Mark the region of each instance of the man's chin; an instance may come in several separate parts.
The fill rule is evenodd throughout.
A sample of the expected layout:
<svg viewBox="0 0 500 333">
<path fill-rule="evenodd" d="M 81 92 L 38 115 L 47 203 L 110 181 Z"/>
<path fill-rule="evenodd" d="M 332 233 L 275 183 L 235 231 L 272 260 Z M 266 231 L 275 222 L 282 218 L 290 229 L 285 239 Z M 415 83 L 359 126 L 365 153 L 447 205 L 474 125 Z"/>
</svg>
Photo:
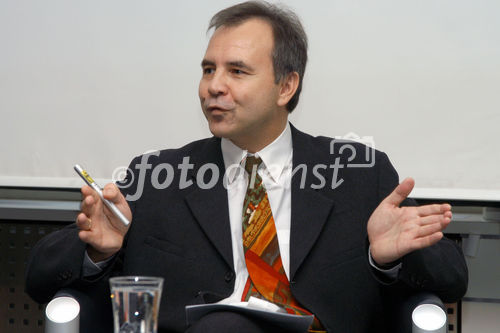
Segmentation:
<svg viewBox="0 0 500 333">
<path fill-rule="evenodd" d="M 230 139 L 234 130 L 234 129 L 228 127 L 228 126 L 221 124 L 217 124 L 209 123 L 209 129 L 212 134 L 217 137 Z"/>
</svg>

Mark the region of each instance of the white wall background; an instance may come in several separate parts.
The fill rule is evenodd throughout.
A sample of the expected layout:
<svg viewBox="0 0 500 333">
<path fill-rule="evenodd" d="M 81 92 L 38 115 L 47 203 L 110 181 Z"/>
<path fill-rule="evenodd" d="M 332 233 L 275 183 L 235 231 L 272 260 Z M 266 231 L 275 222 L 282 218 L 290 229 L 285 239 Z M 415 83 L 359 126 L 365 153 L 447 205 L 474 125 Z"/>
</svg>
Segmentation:
<svg viewBox="0 0 500 333">
<path fill-rule="evenodd" d="M 201 74 L 200 64 L 208 39 L 205 32 L 210 16 L 235 1 L 135 1 L 1 0 L 0 5 L 0 185 L 81 186 L 81 181 L 73 174 L 72 165 L 80 162 L 96 178 L 110 178 L 115 167 L 128 165 L 131 158 L 148 150 L 180 146 L 192 140 L 210 135 L 199 107 L 197 87 Z M 301 17 L 310 40 L 309 61 L 301 103 L 290 119 L 299 129 L 317 135 L 337 136 L 352 132 L 362 136 L 373 136 L 376 147 L 388 153 L 402 177 L 413 175 L 419 187 L 492 190 L 500 188 L 500 160 L 498 131 L 500 120 L 500 1 L 432 0 L 410 1 L 386 0 L 296 1 L 286 1 Z"/>
</svg>

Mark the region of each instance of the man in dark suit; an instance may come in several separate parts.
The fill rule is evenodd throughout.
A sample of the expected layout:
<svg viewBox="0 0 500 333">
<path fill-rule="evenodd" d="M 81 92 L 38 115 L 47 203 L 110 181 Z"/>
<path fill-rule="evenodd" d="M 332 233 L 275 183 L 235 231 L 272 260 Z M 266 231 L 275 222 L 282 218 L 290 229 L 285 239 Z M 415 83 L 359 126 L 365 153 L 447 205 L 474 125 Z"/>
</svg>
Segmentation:
<svg viewBox="0 0 500 333">
<path fill-rule="evenodd" d="M 365 163 L 366 146 L 303 134 L 288 123 L 288 115 L 296 106 L 307 59 L 307 38 L 295 14 L 264 3 L 245 3 L 224 10 L 215 15 L 210 24 L 215 30 L 203 59 L 199 94 L 202 108 L 214 137 L 191 143 L 180 149 L 163 151 L 137 157 L 131 163 L 127 181 L 119 187 L 107 184 L 103 192 L 132 222 L 128 228 L 109 212 L 90 187 L 82 187 L 82 210 L 75 224 L 42 240 L 33 250 L 27 273 L 27 290 L 36 301 L 45 302 L 59 289 L 68 286 L 87 293 L 108 307 L 107 280 L 111 275 L 139 275 L 162 276 L 165 280 L 159 319 L 159 330 L 181 332 L 186 330 L 184 307 L 191 304 L 240 301 L 246 292 L 246 282 L 250 280 L 242 244 L 242 205 L 251 176 L 242 170 L 249 155 L 263 160 L 257 170 L 268 196 L 276 230 L 283 275 L 288 289 L 300 306 L 316 316 L 324 330 L 343 332 L 388 331 L 387 311 L 399 296 L 421 290 L 434 291 L 446 301 L 453 301 L 464 295 L 467 284 L 467 271 L 461 250 L 452 242 L 444 238 L 442 232 L 451 221 L 451 207 L 445 204 L 416 207 L 407 198 L 415 182 L 406 178 L 399 186 L 397 174 L 384 153 L 368 150 L 373 158 L 369 167 L 347 167 Z M 271 326 L 235 314 L 218 313 L 203 318 L 189 329 L 193 332 L 231 332 L 244 327 L 250 332 L 274 330 Z M 339 144 L 349 145 L 354 159 L 347 158 L 335 148 Z"/>
</svg>

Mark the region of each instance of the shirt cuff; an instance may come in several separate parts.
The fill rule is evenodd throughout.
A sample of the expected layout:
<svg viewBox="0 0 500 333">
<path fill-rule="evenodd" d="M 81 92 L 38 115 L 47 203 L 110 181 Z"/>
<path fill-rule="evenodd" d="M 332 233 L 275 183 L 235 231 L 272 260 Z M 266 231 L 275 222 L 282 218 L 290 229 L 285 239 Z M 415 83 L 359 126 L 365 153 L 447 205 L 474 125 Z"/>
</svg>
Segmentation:
<svg viewBox="0 0 500 333">
<path fill-rule="evenodd" d="M 87 251 L 85 251 L 84 259 L 83 262 L 82 271 L 83 277 L 87 277 L 95 275 L 101 273 L 109 264 L 114 257 L 114 255 L 102 261 L 95 263 L 89 256 Z"/>
<path fill-rule="evenodd" d="M 374 261 L 371 254 L 370 248 L 369 246 L 368 252 L 369 262 L 372 267 L 386 276 L 392 279 L 396 280 L 400 269 L 401 269 L 402 265 L 402 263 L 401 262 L 396 265 L 393 267 L 386 269 L 384 269 L 378 266 L 377 265 Z"/>
</svg>

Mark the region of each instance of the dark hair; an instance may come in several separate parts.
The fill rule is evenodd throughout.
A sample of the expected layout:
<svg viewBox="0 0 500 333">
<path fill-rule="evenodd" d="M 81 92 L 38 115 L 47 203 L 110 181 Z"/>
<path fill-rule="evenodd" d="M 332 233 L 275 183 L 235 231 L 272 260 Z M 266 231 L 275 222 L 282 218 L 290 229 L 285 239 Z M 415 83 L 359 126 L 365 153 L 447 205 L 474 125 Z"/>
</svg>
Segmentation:
<svg viewBox="0 0 500 333">
<path fill-rule="evenodd" d="M 307 61 L 307 37 L 302 25 L 297 15 L 288 9 L 279 7 L 262 1 L 248 1 L 222 10 L 215 14 L 210 21 L 208 29 L 214 28 L 216 29 L 222 26 L 236 26 L 241 24 L 247 20 L 253 18 L 260 18 L 268 22 L 271 26 L 273 32 L 274 42 L 272 57 L 275 79 L 276 84 L 292 72 L 297 72 L 299 76 L 299 84 L 297 90 L 286 106 L 287 111 L 292 113 L 298 102 L 300 93 L 302 89 L 302 83 Z"/>
</svg>

